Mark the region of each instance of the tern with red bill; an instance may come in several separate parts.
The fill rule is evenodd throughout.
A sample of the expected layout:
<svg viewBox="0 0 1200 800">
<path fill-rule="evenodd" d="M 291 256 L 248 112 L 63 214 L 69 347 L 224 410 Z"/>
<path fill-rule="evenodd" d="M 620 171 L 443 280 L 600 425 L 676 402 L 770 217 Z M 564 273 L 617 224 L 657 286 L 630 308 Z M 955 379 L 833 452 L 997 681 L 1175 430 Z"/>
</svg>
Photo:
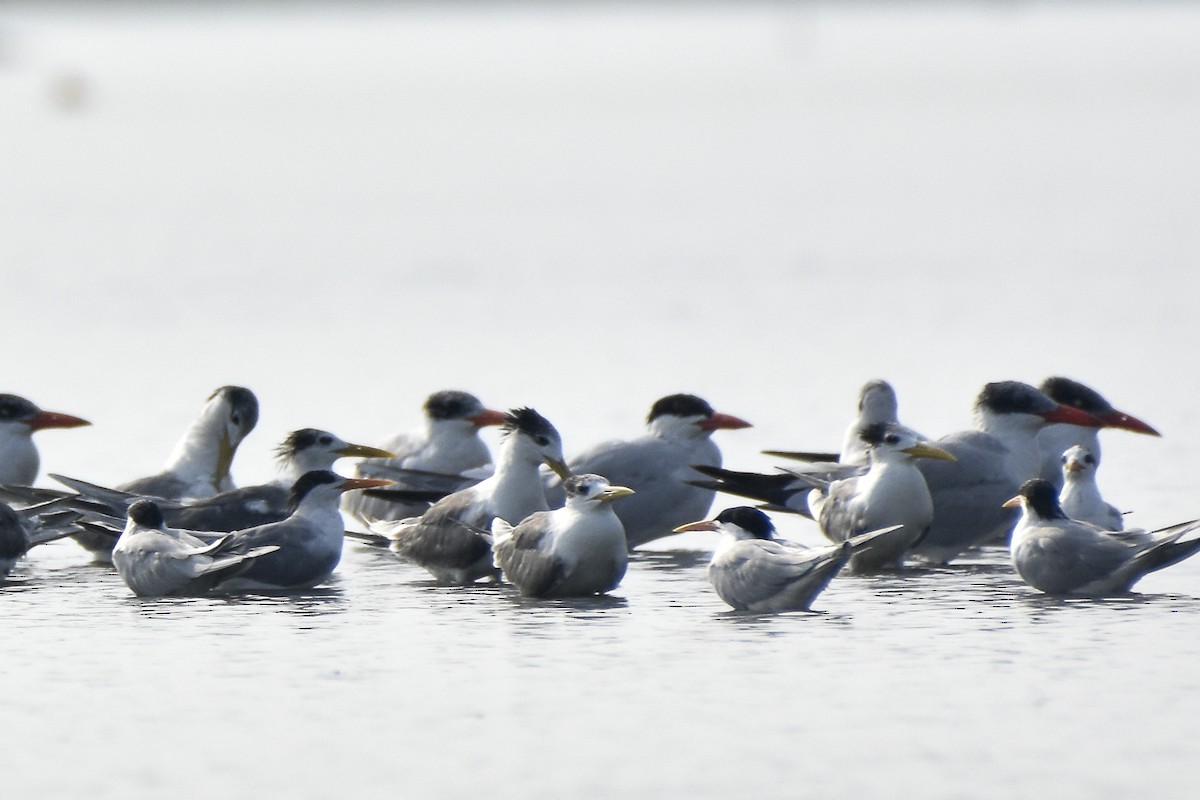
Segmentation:
<svg viewBox="0 0 1200 800">
<path fill-rule="evenodd" d="M 722 462 L 720 450 L 712 438 L 713 431 L 748 428 L 750 423 L 732 415 L 717 412 L 704 400 L 692 394 L 675 394 L 658 399 L 648 414 L 646 434 L 636 439 L 611 441 L 596 446 L 572 459 L 569 464 L 572 474 L 590 473 L 602 475 L 614 484 L 630 488 L 636 493 L 613 506 L 624 527 L 630 548 L 670 534 L 677 525 L 702 517 L 708 513 L 715 495 L 711 489 L 694 486 L 687 482 L 704 477 L 691 467 L 695 465 L 719 467 Z"/>
<path fill-rule="evenodd" d="M 1101 427 L 1102 421 L 1081 410 L 1058 404 L 1032 385 L 1014 381 L 988 383 L 978 395 L 974 408 L 976 429 L 943 436 L 935 445 L 954 456 L 956 460 L 921 460 L 918 464 L 933 499 L 934 515 L 927 534 L 914 548 L 913 554 L 932 563 L 946 563 L 970 548 L 993 540 L 1005 540 L 1016 520 L 1014 513 L 1001 505 L 1017 490 L 1023 481 L 1039 474 L 1042 461 L 1037 435 L 1047 425 L 1055 423 Z"/>
<path fill-rule="evenodd" d="M 394 435 L 380 446 L 395 455 L 387 459 L 374 458 L 358 463 L 357 474 L 361 477 L 385 478 L 395 481 L 397 489 L 422 488 L 412 484 L 411 471 L 459 475 L 474 473 L 478 481 L 492 465 L 491 453 L 480 435 L 481 428 L 505 424 L 506 416 L 504 412 L 485 407 L 476 396 L 463 391 L 445 390 L 430 394 L 423 406 L 425 419 L 418 429 Z M 344 509 L 365 524 L 373 520 L 395 520 L 418 516 L 426 510 L 428 504 L 391 501 L 358 493 L 344 497 Z"/>
<path fill-rule="evenodd" d="M 90 425 L 87 420 L 67 414 L 42 410 L 28 399 L 12 394 L 0 394 L 0 484 L 32 485 L 38 474 L 40 463 L 38 451 L 32 440 L 32 434 L 39 430 L 55 428 L 69 428 Z"/>
<path fill-rule="evenodd" d="M 1147 574 L 1176 564 L 1200 551 L 1200 536 L 1188 536 L 1200 528 L 1200 520 L 1194 520 L 1151 532 L 1141 531 L 1112 532 L 1069 518 L 1060 506 L 1055 488 L 1043 479 L 1032 479 L 1022 484 L 1017 495 L 1005 502 L 1006 507 L 1023 509 L 1012 535 L 1010 553 L 1013 566 L 1024 581 L 1037 590 L 1050 594 L 1069 594 L 1103 596 L 1128 593 L 1135 583 Z"/>
<path fill-rule="evenodd" d="M 1141 420 L 1112 406 L 1110 402 L 1092 388 L 1068 378 L 1057 376 L 1046 379 L 1040 386 L 1041 390 L 1057 403 L 1084 411 L 1100 420 L 1103 428 L 1114 428 L 1152 436 L 1161 436 L 1157 430 Z M 1063 478 L 1061 457 L 1071 446 L 1080 445 L 1088 449 L 1098 466 L 1101 458 L 1098 427 L 1069 424 L 1053 424 L 1045 427 L 1038 434 L 1043 460 L 1040 476 L 1058 488 L 1063 488 Z"/>
</svg>

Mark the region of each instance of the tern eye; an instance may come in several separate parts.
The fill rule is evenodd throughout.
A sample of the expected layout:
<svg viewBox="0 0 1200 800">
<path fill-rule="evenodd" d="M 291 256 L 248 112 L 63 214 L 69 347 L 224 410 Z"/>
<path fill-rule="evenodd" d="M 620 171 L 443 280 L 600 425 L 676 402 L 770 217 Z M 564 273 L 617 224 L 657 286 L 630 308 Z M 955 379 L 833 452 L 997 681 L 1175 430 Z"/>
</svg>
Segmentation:
<svg viewBox="0 0 1200 800">
<path fill-rule="evenodd" d="M 543 447 L 548 445 L 550 440 L 546 436 L 534 436 L 534 441 L 539 446 Z"/>
<path fill-rule="evenodd" d="M 898 435 L 894 434 L 890 434 L 884 437 L 884 441 L 889 444 L 897 444 L 900 440 Z"/>
<path fill-rule="evenodd" d="M 332 437 L 328 436 L 323 436 L 319 438 L 319 443 L 322 445 L 330 445 L 332 442 Z"/>
<path fill-rule="evenodd" d="M 1060 461 L 1062 464 L 1066 464 L 1068 462 L 1069 458 L 1068 456 L 1064 454 L 1064 455 L 1060 457 Z"/>
<path fill-rule="evenodd" d="M 231 420 L 234 425 L 241 425 L 241 418 L 239 414 L 235 413 L 231 415 Z"/>
<path fill-rule="evenodd" d="M 1084 462 L 1089 465 L 1095 464 L 1095 458 L 1091 455 L 1089 455 L 1084 458 Z"/>
</svg>

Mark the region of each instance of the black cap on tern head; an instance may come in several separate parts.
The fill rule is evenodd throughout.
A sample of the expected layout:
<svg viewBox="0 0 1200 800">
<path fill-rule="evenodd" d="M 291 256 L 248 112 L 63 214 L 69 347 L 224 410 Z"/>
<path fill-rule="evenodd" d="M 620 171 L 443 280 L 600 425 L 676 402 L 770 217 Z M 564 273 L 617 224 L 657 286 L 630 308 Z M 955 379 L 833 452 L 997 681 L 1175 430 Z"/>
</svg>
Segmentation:
<svg viewBox="0 0 1200 800">
<path fill-rule="evenodd" d="M 1059 405 L 1034 386 L 1018 381 L 1001 381 L 987 384 L 976 399 L 976 408 L 983 407 L 997 413 L 1044 414 L 1054 410 Z"/>
<path fill-rule="evenodd" d="M 759 509 L 747 506 L 740 506 L 727 509 L 721 512 L 716 518 L 717 522 L 734 524 L 746 531 L 758 539 L 770 540 L 774 538 L 775 529 L 769 517 Z"/>
<path fill-rule="evenodd" d="M 1060 404 L 1078 409 L 1094 414 L 1101 414 L 1115 411 L 1114 407 L 1102 396 L 1092 388 L 1066 377 L 1056 376 L 1045 379 L 1039 388 L 1052 399 Z"/>
<path fill-rule="evenodd" d="M 307 494 L 319 486 L 339 483 L 345 479 L 329 470 L 313 470 L 302 475 L 293 485 L 289 495 L 289 509 L 294 511 Z"/>
<path fill-rule="evenodd" d="M 40 409 L 30 401 L 22 397 L 12 394 L 0 394 L 0 421 L 11 421 L 22 420 L 37 415 Z"/>
<path fill-rule="evenodd" d="M 161 510 L 157 503 L 151 500 L 142 499 L 134 502 L 128 507 L 127 516 L 139 526 L 151 528 L 162 528 L 165 524 L 165 520 Z"/>
<path fill-rule="evenodd" d="M 1044 519 L 1052 519 L 1067 518 L 1060 505 L 1057 491 L 1052 484 L 1042 479 L 1038 478 L 1025 481 L 1019 489 L 1019 495 L 1023 497 L 1030 508 L 1039 516 Z"/>
<path fill-rule="evenodd" d="M 483 404 L 479 399 L 470 393 L 454 390 L 446 390 L 433 393 L 427 399 L 424 405 L 425 412 L 428 417 L 435 420 L 464 419 L 477 414 L 483 410 Z"/>
<path fill-rule="evenodd" d="M 661 416 L 671 415 L 683 418 L 695 416 L 712 417 L 715 411 L 710 404 L 698 396 L 690 394 L 673 394 L 659 399 L 653 405 L 647 418 L 648 423 Z"/>
<path fill-rule="evenodd" d="M 216 390 L 210 395 L 209 400 L 215 399 L 218 395 L 223 395 L 229 403 L 231 408 L 231 417 L 235 424 L 249 432 L 256 426 L 259 414 L 259 407 L 257 399 L 252 391 L 243 387 L 235 386 L 223 386 Z"/>
<path fill-rule="evenodd" d="M 502 434 L 522 433 L 537 441 L 541 439 L 557 438 L 559 434 L 552 424 L 548 420 L 533 409 L 528 407 L 524 407 L 507 411 L 506 420 L 502 427 Z"/>
</svg>

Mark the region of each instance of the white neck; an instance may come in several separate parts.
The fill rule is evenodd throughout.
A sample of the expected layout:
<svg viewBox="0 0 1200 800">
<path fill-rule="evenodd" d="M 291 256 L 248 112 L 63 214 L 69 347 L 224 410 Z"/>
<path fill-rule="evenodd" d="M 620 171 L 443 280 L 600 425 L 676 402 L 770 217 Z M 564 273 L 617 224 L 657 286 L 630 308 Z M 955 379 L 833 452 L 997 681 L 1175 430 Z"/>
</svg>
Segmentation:
<svg viewBox="0 0 1200 800">
<path fill-rule="evenodd" d="M 1043 421 L 1038 416 L 1027 414 L 994 414 L 977 410 L 975 416 L 977 429 L 990 435 L 1001 442 L 1008 450 L 1006 461 L 1010 474 L 1016 479 L 1021 481 L 1039 475 L 1041 467 L 1041 452 L 1038 443 L 1037 435 L 1044 425 Z"/>
<path fill-rule="evenodd" d="M 32 440 L 32 431 L 28 426 L 15 422 L 0 424 L 0 483 L 23 485 L 31 485 L 37 477 L 40 462 L 38 452 Z"/>
<path fill-rule="evenodd" d="M 495 473 L 479 485 L 481 491 L 490 492 L 494 514 L 515 526 L 530 513 L 548 509 L 540 472 L 541 456 L 517 433 L 513 433 L 506 439 L 497 459 Z"/>
</svg>

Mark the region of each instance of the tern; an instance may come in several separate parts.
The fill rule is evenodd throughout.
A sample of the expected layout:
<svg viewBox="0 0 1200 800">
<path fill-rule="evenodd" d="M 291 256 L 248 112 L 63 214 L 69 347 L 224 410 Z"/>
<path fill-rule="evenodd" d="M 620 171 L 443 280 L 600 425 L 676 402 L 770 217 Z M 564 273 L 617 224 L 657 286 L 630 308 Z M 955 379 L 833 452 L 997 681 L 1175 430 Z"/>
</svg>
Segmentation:
<svg viewBox="0 0 1200 800">
<path fill-rule="evenodd" d="M 338 459 L 348 457 L 388 457 L 391 453 L 380 449 L 347 442 L 329 431 L 307 428 L 291 432 L 276 450 L 278 473 L 276 480 L 264 484 L 242 487 L 198 500 L 181 502 L 160 499 L 158 504 L 169 526 L 193 530 L 229 532 L 281 520 L 290 514 L 290 495 L 295 482 L 310 471 L 330 470 Z M 63 476 L 53 475 L 55 479 L 76 490 L 82 499 L 80 510 L 86 514 L 90 506 L 100 503 L 108 507 L 110 516 L 123 516 L 126 507 L 143 496 L 139 494 L 110 489 Z"/>
<path fill-rule="evenodd" d="M 113 562 L 121 578 L 135 595 L 146 597 L 202 594 L 210 590 L 218 581 L 247 569 L 254 559 L 267 555 L 279 548 L 273 546 L 244 549 L 235 542 L 232 533 L 209 543 L 184 531 L 168 529 L 158 504 L 150 500 L 139 500 L 129 507 L 127 522 L 112 551 Z"/>
<path fill-rule="evenodd" d="M 235 386 L 223 386 L 212 393 L 201 411 L 178 442 L 167 461 L 164 470 L 154 475 L 127 482 L 118 486 L 120 490 L 141 496 L 174 500 L 197 499 L 211 496 L 235 488 L 229 470 L 237 447 L 256 425 L 258 418 L 258 402 L 251 390 Z M 106 536 L 84 532 L 73 537 L 99 561 L 109 561 L 113 540 Z"/>
<path fill-rule="evenodd" d="M 35 546 L 69 536 L 73 530 L 72 525 L 79 515 L 75 512 L 48 509 L 58 505 L 58 500 L 44 504 L 30 507 L 17 511 L 5 503 L 0 502 L 0 578 L 7 576 L 17 561 Z"/>
<path fill-rule="evenodd" d="M 1121 512 L 1103 499 L 1096 482 L 1097 461 L 1087 447 L 1076 445 L 1067 450 L 1061 457 L 1063 486 L 1059 492 L 1059 501 L 1062 509 L 1070 518 L 1092 524 L 1109 531 L 1118 531 L 1124 528 L 1124 518 Z"/>
<path fill-rule="evenodd" d="M 505 578 L 516 586 L 522 595 L 534 597 L 576 597 L 607 593 L 618 586 L 626 571 L 628 558 L 624 529 L 611 504 L 614 500 L 634 494 L 634 490 L 621 486 L 614 486 L 598 474 L 582 474 L 567 478 L 562 484 L 567 498 L 565 506 L 554 510 L 535 512 L 515 526 L 497 517 L 492 523 L 494 566 L 502 570 Z"/>
<path fill-rule="evenodd" d="M 775 538 L 775 529 L 768 516 L 758 509 L 742 506 L 724 510 L 714 519 L 695 522 L 677 527 L 674 532 L 697 531 L 716 531 L 722 534 L 721 541 L 714 551 L 708 570 L 708 578 L 723 601 L 738 611 L 769 612 L 809 610 L 811 603 L 849 560 L 857 548 L 867 547 L 872 539 L 895 528 L 858 535 L 839 544 L 810 548 Z"/>
<path fill-rule="evenodd" d="M 845 541 L 857 535 L 889 526 L 900 526 L 891 533 L 875 538 L 871 547 L 858 552 L 851 558 L 849 569 L 854 572 L 866 572 L 902 566 L 906 555 L 926 534 L 934 515 L 933 501 L 922 474 L 916 465 L 917 459 L 956 460 L 949 452 L 932 445 L 910 429 L 895 423 L 879 423 L 864 427 L 858 435 L 865 447 L 870 466 L 865 474 L 828 483 L 797 473 L 798 479 L 811 481 L 818 490 L 808 497 L 813 516 L 818 521 L 822 533 L 833 542 Z"/>
<path fill-rule="evenodd" d="M 32 434 L 39 430 L 54 428 L 69 428 L 90 425 L 88 421 L 78 417 L 58 412 L 44 411 L 27 399 L 13 394 L 0 394 L 0 484 L 33 485 L 38 473 L 40 464 L 38 451 L 32 439 Z"/>
<path fill-rule="evenodd" d="M 1002 506 L 1023 481 L 1038 474 L 1042 461 L 1036 434 L 1046 425 L 1056 423 L 1098 427 L 1104 423 L 1083 411 L 1056 403 L 1035 387 L 1014 381 L 988 383 L 977 397 L 974 409 L 976 429 L 944 436 L 935 444 L 955 457 L 955 461 L 923 460 L 918 463 L 934 502 L 934 516 L 928 532 L 912 551 L 916 556 L 933 563 L 946 563 L 967 549 L 989 541 L 1006 538 L 1016 520 L 1012 511 Z"/>
<path fill-rule="evenodd" d="M 424 403 L 424 423 L 419 429 L 398 434 L 383 443 L 382 448 L 395 454 L 387 460 L 362 461 L 357 467 L 357 474 L 362 477 L 385 478 L 395 481 L 398 488 L 424 488 L 412 485 L 412 471 L 439 473 L 455 476 L 485 470 L 492 464 L 491 453 L 479 434 L 484 427 L 504 424 L 506 417 L 503 412 L 487 408 L 474 395 L 461 391 L 448 390 L 432 393 Z M 428 503 L 407 503 L 386 500 L 360 493 L 344 497 L 345 510 L 366 525 L 369 520 L 401 519 L 418 515 L 428 508 Z"/>
<path fill-rule="evenodd" d="M 486 577 L 496 577 L 491 546 L 491 524 L 497 517 L 515 526 L 532 513 L 549 509 L 539 468 L 544 463 L 563 479 L 571 475 L 563 459 L 561 438 L 552 424 L 532 408 L 520 408 L 508 413 L 502 429 L 502 441 L 494 474 L 479 483 L 456 492 L 438 501 L 420 517 L 390 522 L 371 522 L 366 538 L 377 544 L 388 544 L 395 554 L 424 568 L 439 581 L 466 585 Z"/>
<path fill-rule="evenodd" d="M 1151 532 L 1137 531 L 1110 532 L 1067 517 L 1060 506 L 1053 485 L 1041 479 L 1032 479 L 1022 484 L 1018 494 L 1004 504 L 1009 507 L 1021 507 L 1021 517 L 1012 534 L 1010 549 L 1013 566 L 1024 581 L 1037 590 L 1050 594 L 1072 594 L 1098 596 L 1126 593 L 1146 574 L 1175 564 L 1200 551 L 1200 536 L 1184 537 L 1200 528 L 1200 520 L 1194 520 Z"/>
<path fill-rule="evenodd" d="M 571 472 L 603 475 L 614 484 L 631 488 L 637 493 L 613 508 L 624 527 L 630 549 L 670 534 L 675 526 L 705 515 L 711 507 L 714 496 L 712 489 L 692 485 L 687 482 L 700 477 L 692 465 L 721 466 L 721 452 L 711 437 L 715 430 L 748 428 L 750 423 L 730 415 L 716 412 L 705 400 L 691 394 L 675 394 L 660 399 L 654 403 L 648 416 L 646 434 L 636 439 L 605 442 L 575 457 L 570 463 Z"/>
<path fill-rule="evenodd" d="M 1039 387 L 1055 402 L 1084 411 L 1099 419 L 1105 428 L 1116 428 L 1153 436 L 1161 436 L 1157 430 L 1141 420 L 1114 408 L 1111 403 L 1092 388 L 1068 378 L 1057 376 L 1046 379 Z M 1063 479 L 1060 456 L 1073 445 L 1082 445 L 1088 449 L 1099 465 L 1101 453 L 1097 428 L 1066 424 L 1055 424 L 1044 427 L 1037 436 L 1043 455 L 1043 462 L 1040 477 L 1061 489 Z"/>
<path fill-rule="evenodd" d="M 232 545 L 243 550 L 275 546 L 275 551 L 258 558 L 244 571 L 220 581 L 215 589 L 224 592 L 285 591 L 312 588 L 326 581 L 340 562 L 345 534 L 344 524 L 339 507 L 342 494 L 348 491 L 390 485 L 386 479 L 345 478 L 327 470 L 315 470 L 307 473 L 297 480 L 291 491 L 289 516 L 282 520 L 231 533 Z"/>
<path fill-rule="evenodd" d="M 869 463 L 867 445 L 860 436 L 868 427 L 884 423 L 898 424 L 898 400 L 894 389 L 887 381 L 876 379 L 867 382 L 860 388 L 857 404 L 857 415 L 846 430 L 841 451 L 837 453 L 771 450 L 763 452 L 768 455 L 805 461 L 828 462 L 855 465 L 865 465 Z"/>
</svg>

